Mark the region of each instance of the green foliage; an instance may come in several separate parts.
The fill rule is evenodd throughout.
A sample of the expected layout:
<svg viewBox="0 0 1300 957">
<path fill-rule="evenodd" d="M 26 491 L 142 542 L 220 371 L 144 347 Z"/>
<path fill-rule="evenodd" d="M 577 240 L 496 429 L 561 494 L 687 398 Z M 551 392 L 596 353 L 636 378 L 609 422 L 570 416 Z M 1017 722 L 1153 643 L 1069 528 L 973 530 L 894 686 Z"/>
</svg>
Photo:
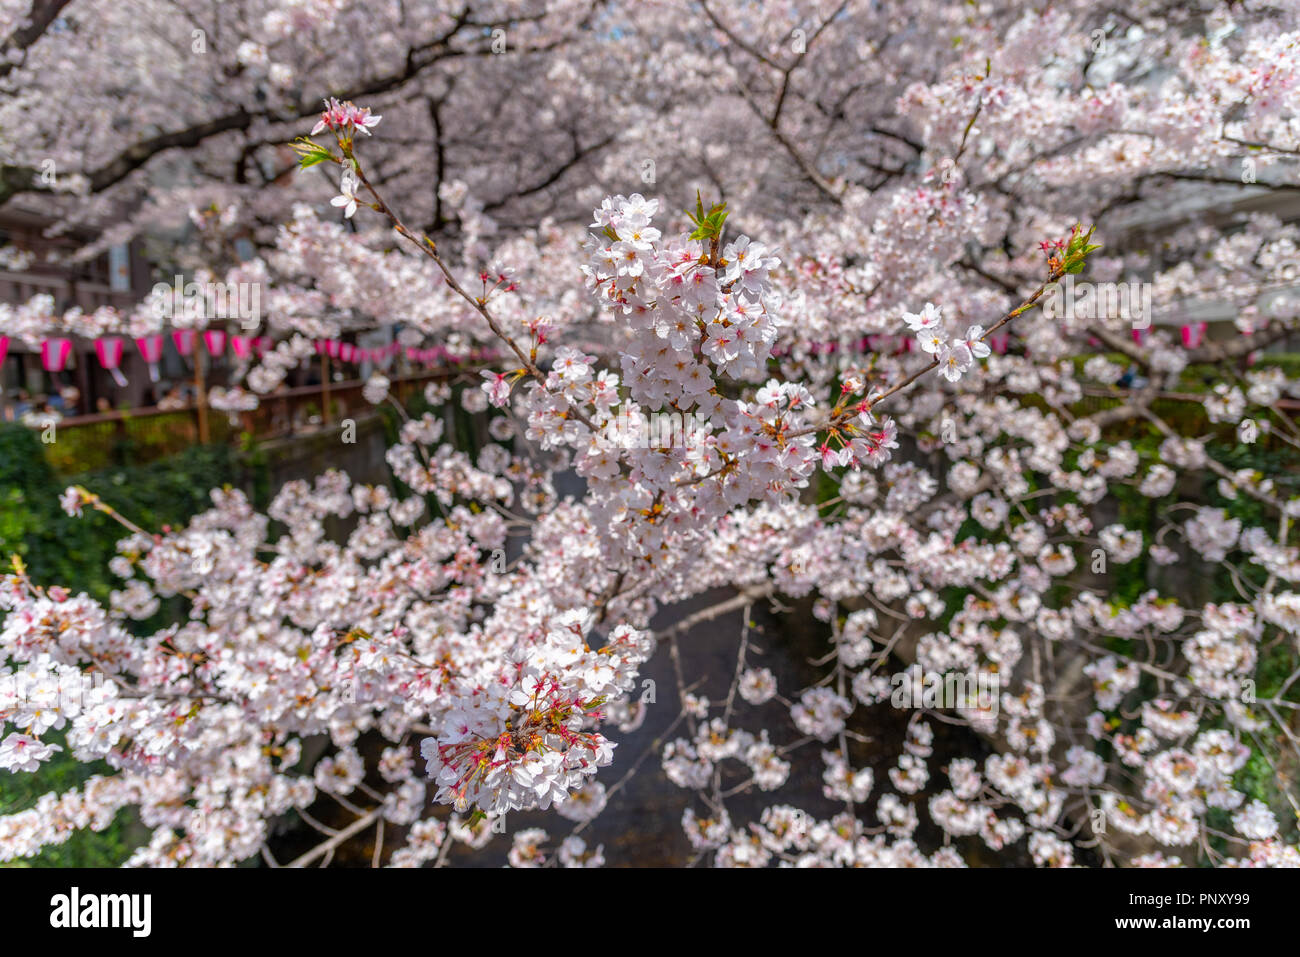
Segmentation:
<svg viewBox="0 0 1300 957">
<path fill-rule="evenodd" d="M 1242 739 L 1252 750 L 1246 765 L 1236 774 L 1233 785 L 1249 797 L 1265 803 L 1277 817 L 1283 840 L 1292 844 L 1300 833 L 1286 789 L 1297 773 L 1292 749 L 1283 734 L 1271 729 L 1260 735 L 1252 734 Z M 1296 470 L 1295 452 L 1236 442 L 1210 446 L 1214 458 L 1231 470 L 1252 469 L 1272 478 L 1275 484 L 1274 494 L 1285 500 L 1300 491 L 1300 471 Z M 1257 698 L 1270 698 L 1278 694 L 1286 679 L 1300 664 L 1292 641 L 1267 641 L 1261 646 L 1255 672 Z M 1253 563 L 1235 561 L 1231 555 L 1228 563 L 1220 563 L 1213 574 L 1211 600 L 1218 602 L 1243 602 L 1238 583 L 1260 590 L 1266 584 L 1267 572 Z M 1264 504 L 1240 492 L 1235 500 L 1226 498 L 1219 491 L 1216 475 L 1207 471 L 1204 482 L 1204 500 L 1243 521 L 1243 527 L 1270 527 L 1276 518 Z M 1300 687 L 1292 686 L 1284 697 L 1300 704 Z M 1222 830 L 1231 831 L 1230 819 L 1225 813 Z M 1229 573 L 1228 564 L 1235 566 L 1235 573 Z"/>
<path fill-rule="evenodd" d="M 147 530 L 182 525 L 211 505 L 209 490 L 223 484 L 238 484 L 242 470 L 236 451 L 226 446 L 194 446 L 170 458 L 145 465 L 107 469 L 63 478 L 51 466 L 36 432 L 22 425 L 0 425 L 0 561 L 7 569 L 10 554 L 20 554 L 34 583 L 42 585 L 60 584 L 106 602 L 110 591 L 122 584 L 108 572 L 107 564 L 125 530 L 106 515 L 87 510 L 81 519 L 65 515 L 58 503 L 59 494 L 70 484 L 82 485 Z M 111 773 L 107 765 L 84 766 L 63 751 L 34 774 L 0 774 L 0 815 L 32 808 L 43 793 L 61 793 L 80 786 L 90 775 Z M 128 815 L 123 814 L 103 832 L 79 831 L 64 844 L 49 848 L 23 866 L 116 866 L 125 860 L 132 848 Z M 58 742 L 57 733 L 47 739 Z"/>
<path fill-rule="evenodd" d="M 306 136 L 301 136 L 290 143 L 291 148 L 299 154 L 299 168 L 305 170 L 322 162 L 329 161 L 338 162 L 337 158 L 326 148 L 316 143 Z"/>
<path fill-rule="evenodd" d="M 724 225 L 729 213 L 724 202 L 715 204 L 706 212 L 699 192 L 697 189 L 697 201 L 695 213 L 689 210 L 685 211 L 695 226 L 689 238 L 699 240 L 716 240 L 721 236 Z"/>
<path fill-rule="evenodd" d="M 1062 265 L 1065 272 L 1073 274 L 1081 273 L 1084 268 L 1087 256 L 1096 249 L 1101 248 L 1101 244 L 1090 244 L 1089 241 L 1095 231 L 1095 226 L 1089 226 L 1085 233 L 1081 224 L 1076 224 L 1072 231 L 1068 245 L 1062 258 Z"/>
<path fill-rule="evenodd" d="M 1261 355 L 1255 367 L 1260 369 L 1273 367 L 1281 369 L 1290 379 L 1300 378 L 1300 353 L 1266 353 Z"/>
<path fill-rule="evenodd" d="M 1252 748 L 1252 753 L 1245 765 L 1234 777 L 1234 786 L 1248 795 L 1249 799 L 1260 800 L 1272 809 L 1278 821 L 1280 834 L 1285 843 L 1294 843 L 1300 835 L 1296 814 L 1290 812 L 1290 803 L 1283 788 L 1287 777 L 1282 774 L 1270 758 L 1257 746 Z"/>
<path fill-rule="evenodd" d="M 179 410 L 172 412 L 144 415 L 123 414 L 120 419 L 59 430 L 55 442 L 43 446 L 48 463 L 56 472 L 71 474 L 145 463 L 180 453 L 197 444 L 197 421 L 192 410 Z M 225 415 L 213 415 L 209 418 L 210 442 L 217 443 L 236 440 L 237 431 Z"/>
<path fill-rule="evenodd" d="M 128 813 L 123 810 L 103 832 L 77 831 L 65 843 L 47 846 L 35 857 L 0 866 L 29 867 L 117 867 L 129 856 L 134 842 Z M 0 776 L 0 816 L 31 809 L 44 793 L 60 794 L 82 787 L 91 776 L 111 774 L 111 770 L 103 761 L 90 765 L 78 763 L 64 752 L 43 765 L 38 773 L 13 773 Z M 66 746 L 62 733 L 53 731 L 42 736 L 44 740 Z"/>
<path fill-rule="evenodd" d="M 40 584 L 98 582 L 107 569 L 91 570 L 80 556 L 99 555 L 89 523 L 77 524 L 63 513 L 58 504 L 58 495 L 63 487 L 46 459 L 43 446 L 35 432 L 23 426 L 13 425 L 0 428 L 0 554 L 7 569 L 11 553 L 22 557 L 33 580 Z M 97 597 L 107 597 L 106 589 L 97 589 Z"/>
<path fill-rule="evenodd" d="M 127 466 L 62 477 L 51 467 L 36 433 L 25 426 L 0 426 L 0 555 L 7 567 L 9 554 L 21 555 L 34 582 L 40 585 L 62 584 L 104 602 L 111 590 L 121 584 L 107 571 L 107 562 L 115 553 L 115 543 L 127 533 L 107 516 L 89 511 L 80 519 L 67 516 L 58 504 L 58 496 L 68 485 L 79 484 L 146 529 L 183 525 L 195 514 L 211 506 L 209 489 L 226 484 L 239 484 L 241 472 L 236 452 L 224 445 L 194 446 L 169 458 L 140 466 Z"/>
</svg>

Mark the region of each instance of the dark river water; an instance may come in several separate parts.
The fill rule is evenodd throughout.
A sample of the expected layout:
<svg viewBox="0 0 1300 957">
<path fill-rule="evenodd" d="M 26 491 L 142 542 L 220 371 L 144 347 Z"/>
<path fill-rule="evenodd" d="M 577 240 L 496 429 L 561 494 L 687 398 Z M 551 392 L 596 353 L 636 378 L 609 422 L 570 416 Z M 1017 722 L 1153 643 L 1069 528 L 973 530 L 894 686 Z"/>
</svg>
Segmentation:
<svg viewBox="0 0 1300 957">
<path fill-rule="evenodd" d="M 624 733 L 611 726 L 605 733 L 617 744 L 614 763 L 600 772 L 599 779 L 610 789 L 643 754 L 639 770 L 611 797 L 604 812 L 581 833 L 589 846 L 603 845 L 607 866 L 668 867 L 711 864 L 711 856 L 699 862 L 680 825 L 687 806 L 706 816 L 708 806 L 667 779 L 659 763 L 662 746 L 646 754 L 678 716 L 678 700 L 668 644 L 663 642 L 640 676 L 655 681 L 656 703 L 647 705 L 646 719 L 638 729 Z M 809 602 L 799 602 L 791 612 L 776 615 L 763 602 L 752 606 L 748 666 L 770 668 L 784 697 L 790 698 L 827 672 L 809 663 L 828 652 L 828 627 L 811 616 Z M 741 609 L 697 625 L 677 640 L 687 684 L 704 679 L 694 693 L 711 699 L 710 716 L 720 716 L 733 676 L 742 627 Z M 874 806 L 881 791 L 889 789 L 888 770 L 895 765 L 912 711 L 894 708 L 887 701 L 869 708 L 858 704 L 848 725 L 869 741 L 849 740 L 852 767 L 873 769 L 875 787 L 858 814 L 867 826 L 875 826 Z M 726 805 L 734 827 L 757 821 L 765 805 L 791 804 L 822 820 L 841 812 L 845 806 L 822 796 L 820 742 L 812 742 L 787 756 L 793 763 L 789 780 L 775 792 L 745 791 L 727 798 Z M 930 784 L 922 793 L 901 798 L 922 803 L 948 783 L 943 769 L 951 757 L 971 757 L 981 764 L 990 747 L 969 729 L 931 720 L 934 736 Z M 737 697 L 731 725 L 757 733 L 767 725 L 772 742 L 779 747 L 798 739 L 786 708 L 775 700 L 755 708 Z M 995 856 L 974 837 L 955 843 L 965 860 L 976 866 L 1029 866 L 1024 840 Z M 504 865 L 510 840 L 498 835 L 478 851 L 457 844 L 447 863 L 454 866 L 497 867 Z M 540 826 L 548 832 L 553 850 L 575 825 L 550 811 L 509 814 L 507 831 Z M 271 843 L 282 862 L 310 848 L 320 837 L 298 823 Z M 334 865 L 369 867 L 374 848 L 372 830 L 339 851 Z M 930 824 L 924 807 L 918 807 L 917 845 L 928 854 L 944 845 L 942 831 Z M 657 628 L 731 596 L 722 590 L 666 612 L 654 624 Z M 354 818 L 325 796 L 308 812 L 330 826 L 343 827 Z M 724 762 L 723 790 L 749 777 L 746 768 L 737 761 Z M 400 846 L 402 834 L 389 827 L 386 849 Z M 668 739 L 690 736 L 682 721 Z"/>
</svg>

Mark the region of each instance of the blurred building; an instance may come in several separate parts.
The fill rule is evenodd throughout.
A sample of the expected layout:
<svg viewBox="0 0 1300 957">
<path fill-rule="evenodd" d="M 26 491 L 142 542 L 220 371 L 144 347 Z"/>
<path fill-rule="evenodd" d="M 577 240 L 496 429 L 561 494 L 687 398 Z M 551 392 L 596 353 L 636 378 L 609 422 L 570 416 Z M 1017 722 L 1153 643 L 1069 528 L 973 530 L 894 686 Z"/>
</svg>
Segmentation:
<svg viewBox="0 0 1300 957">
<path fill-rule="evenodd" d="M 140 242 L 115 245 L 93 258 L 75 259 L 76 252 L 99 238 L 89 230 L 71 230 L 51 236 L 54 218 L 12 201 L 0 210 L 0 302 L 18 306 L 43 293 L 53 297 L 56 315 L 77 307 L 88 313 L 106 305 L 128 312 L 146 296 L 151 284 L 151 268 L 142 255 Z M 113 405 L 137 405 L 146 399 L 147 369 L 131 343 L 123 353 L 122 367 L 130 382 L 141 384 L 127 395 L 99 365 L 92 342 L 74 337 L 72 355 L 66 369 L 58 374 L 43 370 L 40 353 L 11 335 L 7 355 L 0 369 L 0 383 L 6 403 L 13 406 L 21 392 L 32 402 L 75 388 L 78 394 L 75 408 L 62 410 L 64 415 L 93 411 L 101 398 Z"/>
<path fill-rule="evenodd" d="M 1146 202 L 1116 217 L 1109 223 L 1103 253 L 1114 251 L 1143 251 L 1150 255 L 1152 268 L 1165 269 L 1175 264 L 1179 258 L 1166 260 L 1161 251 L 1166 238 L 1179 229 L 1201 225 L 1210 226 L 1228 235 L 1243 227 L 1249 215 L 1266 214 L 1288 224 L 1300 223 L 1300 186 L 1291 185 L 1282 176 L 1273 175 L 1274 186 L 1231 183 L 1233 170 L 1228 167 L 1219 182 L 1173 182 L 1163 190 L 1159 202 Z M 1244 289 L 1237 299 L 1192 296 L 1173 302 L 1155 303 L 1153 326 L 1178 327 L 1205 321 L 1207 337 L 1212 340 L 1233 340 L 1241 334 L 1233 323 L 1245 305 L 1253 305 L 1266 317 L 1275 299 L 1300 300 L 1300 265 L 1298 261 L 1276 286 L 1263 290 Z M 1300 331 L 1293 331 L 1262 349 L 1262 353 L 1300 353 Z"/>
</svg>

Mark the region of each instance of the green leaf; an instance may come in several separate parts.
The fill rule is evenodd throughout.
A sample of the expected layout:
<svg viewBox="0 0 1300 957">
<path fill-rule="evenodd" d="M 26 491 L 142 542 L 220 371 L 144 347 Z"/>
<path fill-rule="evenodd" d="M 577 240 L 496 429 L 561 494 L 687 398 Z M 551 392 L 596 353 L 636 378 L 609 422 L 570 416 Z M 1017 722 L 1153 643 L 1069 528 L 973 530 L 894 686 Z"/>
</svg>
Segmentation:
<svg viewBox="0 0 1300 957">
<path fill-rule="evenodd" d="M 291 148 L 299 154 L 299 169 L 307 169 L 322 162 L 335 160 L 333 154 L 326 148 L 307 137 L 299 137 L 290 144 Z"/>
<path fill-rule="evenodd" d="M 713 204 L 706 214 L 700 194 L 697 189 L 696 211 L 692 213 L 689 209 L 686 213 L 696 227 L 690 235 L 690 239 L 708 240 L 720 236 L 725 222 L 729 212 L 725 201 Z"/>
</svg>

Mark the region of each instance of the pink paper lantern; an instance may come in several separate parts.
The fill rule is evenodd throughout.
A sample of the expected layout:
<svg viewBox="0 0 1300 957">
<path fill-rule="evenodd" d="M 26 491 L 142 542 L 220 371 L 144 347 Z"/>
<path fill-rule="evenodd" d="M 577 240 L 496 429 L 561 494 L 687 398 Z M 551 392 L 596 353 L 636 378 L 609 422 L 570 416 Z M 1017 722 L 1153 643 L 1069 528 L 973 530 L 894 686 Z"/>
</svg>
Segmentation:
<svg viewBox="0 0 1300 957">
<path fill-rule="evenodd" d="M 97 356 L 102 367 L 109 372 L 118 387 L 124 387 L 128 384 L 120 370 L 120 365 L 123 357 L 124 341 L 117 337 L 108 337 L 95 340 L 94 344 Z"/>
<path fill-rule="evenodd" d="M 160 334 L 137 338 L 135 342 L 142 356 L 148 365 L 150 378 L 154 383 L 158 382 L 160 377 L 158 365 L 162 355 L 164 343 L 164 337 Z"/>
<path fill-rule="evenodd" d="M 227 334 L 222 330 L 208 330 L 203 333 L 204 344 L 208 354 L 214 358 L 220 356 L 225 352 Z"/>
<path fill-rule="evenodd" d="M 1185 347 L 1192 348 L 1198 347 L 1202 342 L 1206 333 L 1207 325 L 1205 321 L 1195 323 L 1182 326 L 1181 331 L 1182 341 Z"/>
<path fill-rule="evenodd" d="M 49 372 L 59 372 L 64 370 L 70 356 L 72 344 L 69 338 L 54 338 L 43 341 L 41 346 L 42 362 L 43 368 Z"/>
<path fill-rule="evenodd" d="M 172 332 L 172 340 L 179 354 L 183 357 L 189 357 L 193 351 L 195 340 L 195 334 L 194 330 L 176 330 Z"/>
<path fill-rule="evenodd" d="M 0 335 L 0 364 L 3 364 L 7 355 L 9 344 L 9 336 Z"/>
<path fill-rule="evenodd" d="M 230 336 L 230 344 L 237 359 L 246 359 L 251 353 L 251 340 L 247 337 L 236 335 Z"/>
</svg>

